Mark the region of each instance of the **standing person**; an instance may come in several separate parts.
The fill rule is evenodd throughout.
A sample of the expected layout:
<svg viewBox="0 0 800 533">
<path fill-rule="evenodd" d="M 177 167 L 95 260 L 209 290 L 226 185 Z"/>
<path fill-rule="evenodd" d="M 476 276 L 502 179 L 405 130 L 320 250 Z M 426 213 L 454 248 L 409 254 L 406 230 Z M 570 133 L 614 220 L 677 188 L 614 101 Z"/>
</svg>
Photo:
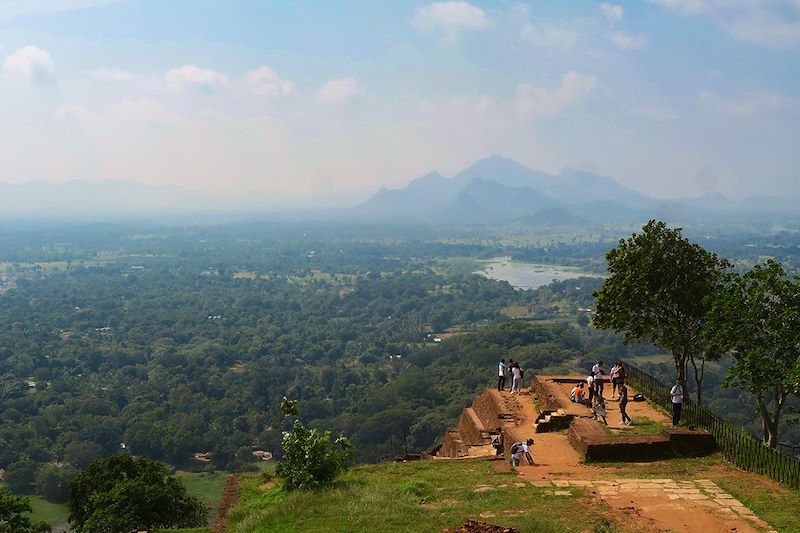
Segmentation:
<svg viewBox="0 0 800 533">
<path fill-rule="evenodd" d="M 608 425 L 606 417 L 607 413 L 606 406 L 603 397 L 597 394 L 596 399 L 596 403 L 592 409 L 593 413 L 593 419 L 597 420 L 599 416 L 601 418 L 604 424 Z"/>
<path fill-rule="evenodd" d="M 628 401 L 628 391 L 627 387 L 623 381 L 619 381 L 619 390 L 618 388 L 619 396 L 619 406 L 621 417 L 621 424 L 630 426 L 633 422 L 626 412 L 626 408 Z"/>
<path fill-rule="evenodd" d="M 682 409 L 682 405 L 684 398 L 684 387 L 678 378 L 675 384 L 670 391 L 671 401 L 672 399 L 673 416 L 672 423 L 673 427 L 679 427 Z"/>
<path fill-rule="evenodd" d="M 593 401 L 595 394 L 594 377 L 591 375 L 589 375 L 586 380 L 588 387 L 588 395 L 587 406 L 591 408 L 593 404 Z"/>
<path fill-rule="evenodd" d="M 506 377 L 506 367 L 505 360 L 501 359 L 499 363 L 499 367 L 498 369 L 499 373 L 498 386 L 498 391 L 503 391 L 504 389 Z"/>
<path fill-rule="evenodd" d="M 622 361 L 618 361 L 618 369 L 617 373 L 618 379 L 618 383 L 620 383 L 626 381 L 627 377 L 627 375 L 624 364 L 623 365 Z"/>
<path fill-rule="evenodd" d="M 529 449 L 534 445 L 534 440 L 529 438 L 526 442 L 520 442 L 513 444 L 511 448 L 512 456 L 512 464 L 516 467 L 520 466 L 521 458 L 524 456 L 530 465 L 535 465 Z"/>
<path fill-rule="evenodd" d="M 603 376 L 605 373 L 603 366 L 603 361 L 599 360 L 592 368 L 592 374 L 594 378 L 594 383 L 597 395 L 601 397 L 603 396 L 604 383 L 603 382 Z"/>
<path fill-rule="evenodd" d="M 522 371 L 520 367 L 518 362 L 514 362 L 511 368 L 512 378 L 512 387 L 511 394 L 518 394 L 521 383 L 522 377 Z"/>
<path fill-rule="evenodd" d="M 610 371 L 610 375 L 612 386 L 612 394 L 611 399 L 614 399 L 616 393 L 618 388 L 619 382 L 619 373 L 621 364 L 618 360 L 617 362 L 615 362 Z"/>
</svg>

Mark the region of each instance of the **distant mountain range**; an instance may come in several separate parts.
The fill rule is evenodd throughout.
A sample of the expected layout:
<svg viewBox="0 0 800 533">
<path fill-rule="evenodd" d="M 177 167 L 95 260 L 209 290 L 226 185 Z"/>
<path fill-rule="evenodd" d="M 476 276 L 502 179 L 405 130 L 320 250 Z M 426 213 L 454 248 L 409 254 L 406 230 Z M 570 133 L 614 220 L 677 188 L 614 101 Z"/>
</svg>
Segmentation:
<svg viewBox="0 0 800 533">
<path fill-rule="evenodd" d="M 415 180 L 403 189 L 380 189 L 373 197 L 349 211 L 352 216 L 372 218 L 379 217 L 385 220 L 419 220 L 433 222 L 482 225 L 487 224 L 517 224 L 537 226 L 582 226 L 588 223 L 638 221 L 653 218 L 678 219 L 720 217 L 743 215 L 778 215 L 782 213 L 800 214 L 800 199 L 786 198 L 750 198 L 740 201 L 733 201 L 719 194 L 710 194 L 694 198 L 667 200 L 654 199 L 621 185 L 609 177 L 567 168 L 557 175 L 531 169 L 511 159 L 495 155 L 478 161 L 463 171 L 449 178 L 433 172 Z"/>
<path fill-rule="evenodd" d="M 451 178 L 433 172 L 414 180 L 402 189 L 381 189 L 370 197 L 368 191 L 343 191 L 307 199 L 307 205 L 341 205 L 348 199 L 355 203 L 359 197 L 368 199 L 355 207 L 299 210 L 285 207 L 287 202 L 266 193 L 242 191 L 214 194 L 166 186 L 153 186 L 131 181 L 74 181 L 57 184 L 42 181 L 19 184 L 0 183 L 0 219 L 22 216 L 84 217 L 101 216 L 179 215 L 213 213 L 267 214 L 271 217 L 292 220 L 316 219 L 473 225 L 495 225 L 575 227 L 604 223 L 634 223 L 658 218 L 671 222 L 732 220 L 757 217 L 779 220 L 783 217 L 800 218 L 800 199 L 756 197 L 735 201 L 719 194 L 709 194 L 694 198 L 663 200 L 655 199 L 623 186 L 610 177 L 566 168 L 557 175 L 531 169 L 509 158 L 493 156 L 476 162 Z"/>
</svg>

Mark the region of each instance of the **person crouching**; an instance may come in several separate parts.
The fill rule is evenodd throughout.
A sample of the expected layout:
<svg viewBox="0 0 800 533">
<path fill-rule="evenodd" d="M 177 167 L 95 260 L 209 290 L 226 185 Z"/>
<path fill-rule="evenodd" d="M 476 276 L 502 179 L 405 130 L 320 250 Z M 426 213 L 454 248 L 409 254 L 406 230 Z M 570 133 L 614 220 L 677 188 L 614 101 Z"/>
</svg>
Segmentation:
<svg viewBox="0 0 800 533">
<path fill-rule="evenodd" d="M 516 467 L 520 466 L 523 455 L 529 465 L 535 465 L 531 452 L 531 448 L 534 444 L 534 440 L 530 438 L 525 442 L 520 442 L 513 444 L 511 448 L 512 458 L 512 464 Z"/>
</svg>

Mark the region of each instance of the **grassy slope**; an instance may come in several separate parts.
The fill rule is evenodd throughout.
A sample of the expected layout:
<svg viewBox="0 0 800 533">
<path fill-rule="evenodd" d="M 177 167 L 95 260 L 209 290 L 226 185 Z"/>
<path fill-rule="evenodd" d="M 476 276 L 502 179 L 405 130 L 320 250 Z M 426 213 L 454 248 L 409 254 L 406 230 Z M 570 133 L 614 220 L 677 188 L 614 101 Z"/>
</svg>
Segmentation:
<svg viewBox="0 0 800 533">
<path fill-rule="evenodd" d="M 219 471 L 212 473 L 201 473 L 179 472 L 175 475 L 185 486 L 188 494 L 199 499 L 210 507 L 210 520 L 213 521 L 217 511 L 223 487 L 229 475 L 228 473 Z"/>
<path fill-rule="evenodd" d="M 47 502 L 42 496 L 31 496 L 30 501 L 33 512 L 32 517 L 37 521 L 42 521 L 48 524 L 53 525 L 66 523 L 68 518 L 69 513 L 66 504 L 60 504 Z"/>
<path fill-rule="evenodd" d="M 328 491 L 284 493 L 279 487 L 262 488 L 265 476 L 243 477 L 239 506 L 231 513 L 230 533 L 239 533 L 259 531 L 282 532 L 341 532 L 357 530 L 391 532 L 429 532 L 459 525 L 470 519 L 480 519 L 500 525 L 518 527 L 521 531 L 556 532 L 560 533 L 590 529 L 597 531 L 625 531 L 624 526 L 600 515 L 607 510 L 583 493 L 573 489 L 571 496 L 556 496 L 526 483 L 521 488 L 513 485 L 523 481 L 513 473 L 497 474 L 486 461 L 467 461 L 431 462 L 361 466 L 348 472 L 336 487 Z M 490 492 L 474 493 L 475 489 L 483 484 L 494 488 Z"/>
</svg>

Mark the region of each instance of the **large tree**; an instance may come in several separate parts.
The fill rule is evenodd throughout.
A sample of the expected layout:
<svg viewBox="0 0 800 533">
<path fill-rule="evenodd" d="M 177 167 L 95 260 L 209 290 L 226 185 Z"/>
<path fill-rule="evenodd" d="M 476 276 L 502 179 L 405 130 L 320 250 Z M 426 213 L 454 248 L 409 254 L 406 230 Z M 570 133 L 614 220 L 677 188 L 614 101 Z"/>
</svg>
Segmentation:
<svg viewBox="0 0 800 533">
<path fill-rule="evenodd" d="M 765 265 L 757 265 L 745 274 L 731 273 L 726 284 L 719 288 L 713 297 L 705 335 L 731 352 L 735 360 L 726 377 L 725 385 L 739 387 L 754 394 L 762 421 L 764 442 L 774 448 L 778 442 L 778 430 L 781 412 L 788 397 L 800 392 L 800 284 L 797 279 L 793 282 L 786 277 L 786 273 L 779 263 L 769 259 Z"/>
<path fill-rule="evenodd" d="M 702 336 L 709 304 L 708 299 L 719 285 L 729 263 L 682 236 L 681 228 L 670 229 L 664 222 L 651 220 L 643 228 L 641 233 L 619 241 L 618 246 L 607 253 L 606 258 L 610 275 L 596 294 L 597 312 L 594 318 L 595 326 L 624 333 L 624 342 L 649 341 L 671 352 L 678 379 L 685 385 L 689 363 L 693 369 L 698 404 L 702 401 L 702 384 L 705 361 L 718 357 L 720 352 L 712 341 Z"/>
<path fill-rule="evenodd" d="M 36 524 L 30 519 L 31 507 L 29 500 L 23 497 L 13 495 L 7 487 L 0 485 L 0 533 L 19 533 L 48 532 L 52 529 L 46 524 L 37 522 Z"/>
<path fill-rule="evenodd" d="M 143 458 L 134 459 L 125 455 L 117 455 L 93 462 L 69 484 L 69 521 L 78 533 L 126 532 L 133 530 L 150 530 L 164 528 L 196 527 L 206 524 L 208 508 L 198 500 L 186 494 L 186 489 L 179 480 L 170 476 L 167 467 L 163 464 Z"/>
</svg>

